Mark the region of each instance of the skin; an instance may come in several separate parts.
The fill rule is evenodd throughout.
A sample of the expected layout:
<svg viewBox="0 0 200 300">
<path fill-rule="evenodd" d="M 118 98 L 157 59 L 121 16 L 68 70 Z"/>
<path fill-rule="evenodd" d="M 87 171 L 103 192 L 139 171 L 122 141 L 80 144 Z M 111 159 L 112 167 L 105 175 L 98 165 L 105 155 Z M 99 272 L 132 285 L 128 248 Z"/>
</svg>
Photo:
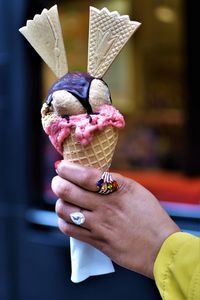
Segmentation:
<svg viewBox="0 0 200 300">
<path fill-rule="evenodd" d="M 58 176 L 54 177 L 52 181 L 52 189 L 58 198 L 55 209 L 58 216 L 58 225 L 60 230 L 65 234 L 90 244 L 103 252 L 118 264 L 130 270 L 132 270 L 153 279 L 153 268 L 156 257 L 165 239 L 170 235 L 180 230 L 160 205 L 157 199 L 146 189 L 138 183 L 117 173 L 111 173 L 114 180 L 118 182 L 119 186 L 118 190 L 108 195 L 101 195 L 97 193 L 96 182 L 100 179 L 102 172 L 96 169 L 83 167 L 69 162 L 61 161 L 56 169 Z M 80 211 L 81 208 L 86 219 L 85 223 L 80 226 L 74 225 L 71 220 L 69 215 L 73 212 Z"/>
</svg>

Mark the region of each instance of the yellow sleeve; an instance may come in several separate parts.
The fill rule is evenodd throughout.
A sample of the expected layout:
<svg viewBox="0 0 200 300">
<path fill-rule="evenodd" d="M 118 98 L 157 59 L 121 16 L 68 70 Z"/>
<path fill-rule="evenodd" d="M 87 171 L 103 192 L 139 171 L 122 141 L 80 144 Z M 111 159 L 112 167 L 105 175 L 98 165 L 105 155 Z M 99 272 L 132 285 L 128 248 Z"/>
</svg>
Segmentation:
<svg viewBox="0 0 200 300">
<path fill-rule="evenodd" d="M 159 290 L 163 300 L 200 300 L 200 238 L 187 233 L 177 232 L 168 237 L 163 244 L 159 252 L 154 264 L 154 275 L 156 284 Z"/>
</svg>

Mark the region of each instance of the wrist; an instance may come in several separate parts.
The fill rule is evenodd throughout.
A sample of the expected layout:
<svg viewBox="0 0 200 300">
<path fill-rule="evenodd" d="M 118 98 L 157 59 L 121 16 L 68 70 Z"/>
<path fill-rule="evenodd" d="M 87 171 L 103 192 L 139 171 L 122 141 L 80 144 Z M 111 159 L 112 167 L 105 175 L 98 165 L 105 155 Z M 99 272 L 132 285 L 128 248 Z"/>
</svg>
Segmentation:
<svg viewBox="0 0 200 300">
<path fill-rule="evenodd" d="M 163 230 L 160 230 L 160 231 L 157 237 L 157 242 L 156 240 L 155 245 L 153 249 L 151 259 L 150 257 L 150 262 L 149 267 L 150 265 L 149 272 L 149 277 L 153 279 L 154 279 L 154 271 L 153 273 L 155 262 L 158 256 L 163 244 L 169 237 L 175 233 L 180 232 L 180 228 L 172 221 L 170 225 L 170 226 L 163 228 Z"/>
</svg>

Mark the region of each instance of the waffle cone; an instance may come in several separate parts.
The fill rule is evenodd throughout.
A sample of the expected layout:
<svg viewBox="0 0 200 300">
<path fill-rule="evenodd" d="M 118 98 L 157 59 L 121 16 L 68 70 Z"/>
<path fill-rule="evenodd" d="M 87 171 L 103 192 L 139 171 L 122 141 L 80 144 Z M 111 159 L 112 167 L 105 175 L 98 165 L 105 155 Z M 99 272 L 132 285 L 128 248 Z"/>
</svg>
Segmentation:
<svg viewBox="0 0 200 300">
<path fill-rule="evenodd" d="M 85 166 L 88 166 L 100 169 L 100 170 L 105 171 L 109 169 L 118 139 L 118 129 L 112 126 L 108 126 L 104 131 L 97 131 L 93 139 L 89 144 L 85 146 L 80 144 L 80 143 L 75 136 L 75 130 L 72 130 L 70 135 L 63 143 L 63 156 L 64 160 L 65 160 Z"/>
</svg>

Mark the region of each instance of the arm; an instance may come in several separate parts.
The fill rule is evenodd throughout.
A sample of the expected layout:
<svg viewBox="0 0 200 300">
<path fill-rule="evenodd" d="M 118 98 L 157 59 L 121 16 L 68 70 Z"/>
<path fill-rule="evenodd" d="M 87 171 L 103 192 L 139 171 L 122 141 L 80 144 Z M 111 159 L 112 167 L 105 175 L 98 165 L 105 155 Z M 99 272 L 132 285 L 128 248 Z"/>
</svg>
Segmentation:
<svg viewBox="0 0 200 300">
<path fill-rule="evenodd" d="M 175 233 L 166 239 L 161 248 L 155 261 L 154 268 L 154 275 L 157 286 L 163 299 L 168 300 L 173 298 L 177 300 L 185 300 L 183 299 L 195 300 L 200 299 L 200 240 L 199 238 L 189 234 L 181 232 Z"/>
</svg>

